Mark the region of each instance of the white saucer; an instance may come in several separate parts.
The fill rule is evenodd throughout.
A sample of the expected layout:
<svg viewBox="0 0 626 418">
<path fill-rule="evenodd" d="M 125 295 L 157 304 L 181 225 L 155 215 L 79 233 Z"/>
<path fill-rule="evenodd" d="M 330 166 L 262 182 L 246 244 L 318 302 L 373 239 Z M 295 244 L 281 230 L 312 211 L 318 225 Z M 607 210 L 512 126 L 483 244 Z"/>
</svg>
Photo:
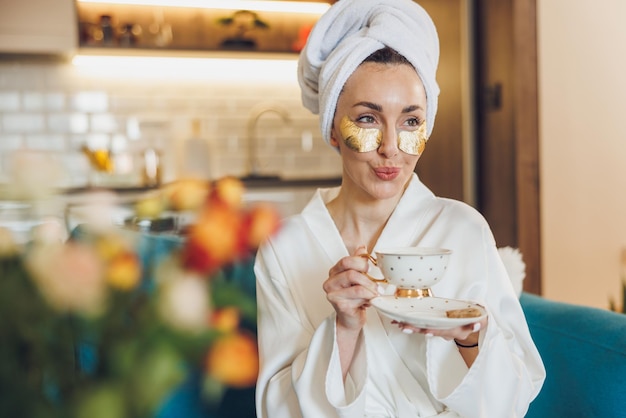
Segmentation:
<svg viewBox="0 0 626 418">
<path fill-rule="evenodd" d="M 407 323 L 419 328 L 440 329 L 448 329 L 477 322 L 484 318 L 487 314 L 486 310 L 478 304 L 467 301 L 434 297 L 412 298 L 397 298 L 393 296 L 380 296 L 371 300 L 372 305 L 380 312 L 391 319 Z M 478 317 L 454 318 L 447 318 L 446 311 L 466 308 L 476 308 L 480 310 L 482 315 Z"/>
</svg>

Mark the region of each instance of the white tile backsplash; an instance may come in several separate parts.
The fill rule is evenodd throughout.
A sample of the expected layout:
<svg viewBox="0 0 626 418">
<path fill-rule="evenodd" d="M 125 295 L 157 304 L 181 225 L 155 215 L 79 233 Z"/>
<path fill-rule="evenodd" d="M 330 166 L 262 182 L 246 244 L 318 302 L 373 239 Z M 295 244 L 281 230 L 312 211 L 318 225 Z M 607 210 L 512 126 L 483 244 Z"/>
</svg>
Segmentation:
<svg viewBox="0 0 626 418">
<path fill-rule="evenodd" d="M 45 132 L 45 122 L 43 114 L 31 113 L 2 113 L 2 130 L 7 133 L 41 133 Z"/>
<path fill-rule="evenodd" d="M 81 146 L 99 147 L 132 153 L 135 157 L 148 147 L 157 148 L 163 156 L 163 180 L 169 181 L 185 174 L 184 159 L 186 141 L 197 136 L 206 142 L 209 155 L 202 158 L 209 167 L 204 172 L 216 177 L 247 174 L 247 159 L 248 124 L 251 110 L 262 103 L 269 106 L 276 104 L 289 110 L 290 123 L 286 124 L 276 114 L 269 112 L 259 117 L 253 133 L 256 137 L 260 174 L 278 174 L 292 178 L 307 178 L 341 175 L 339 155 L 320 138 L 318 118 L 301 105 L 299 88 L 293 80 L 282 82 L 254 82 L 247 79 L 236 81 L 197 79 L 159 80 L 86 75 L 68 63 L 11 60 L 5 58 L 0 61 L 0 183 L 8 180 L 8 175 L 2 163 L 13 149 L 22 148 L 57 152 L 66 167 L 65 186 L 78 186 L 88 184 L 87 160 L 79 151 Z M 193 131 L 194 119 L 199 122 L 199 132 Z M 128 181 L 138 181 L 137 172 Z"/>
<path fill-rule="evenodd" d="M 52 132 L 77 134 L 89 132 L 89 122 L 87 114 L 77 113 L 72 114 L 66 113 L 54 113 L 48 114 L 47 118 L 48 130 Z"/>
<path fill-rule="evenodd" d="M 0 154 L 4 152 L 12 151 L 21 148 L 23 145 L 23 140 L 22 135 L 16 134 L 0 134 Z"/>
<path fill-rule="evenodd" d="M 108 110 L 109 106 L 109 98 L 107 93 L 102 91 L 86 91 L 82 92 L 78 92 L 72 96 L 71 101 L 72 110 L 86 112 L 104 112 Z"/>
<path fill-rule="evenodd" d="M 0 92 L 0 112 L 11 111 L 18 111 L 20 108 L 20 97 L 18 92 L 14 91 L 6 91 L 4 92 Z"/>
<path fill-rule="evenodd" d="M 66 150 L 66 145 L 67 141 L 64 135 L 56 134 L 41 134 L 29 134 L 25 135 L 25 142 L 26 148 L 35 150 L 50 151 L 57 151 L 61 152 Z"/>
</svg>

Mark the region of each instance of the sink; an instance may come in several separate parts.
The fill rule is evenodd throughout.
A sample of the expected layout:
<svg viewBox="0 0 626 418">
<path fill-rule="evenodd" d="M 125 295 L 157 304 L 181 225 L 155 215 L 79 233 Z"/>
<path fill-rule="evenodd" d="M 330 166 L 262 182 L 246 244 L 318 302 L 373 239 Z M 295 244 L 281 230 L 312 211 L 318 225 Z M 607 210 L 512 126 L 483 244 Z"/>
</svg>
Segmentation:
<svg viewBox="0 0 626 418">
<path fill-rule="evenodd" d="M 249 174 L 238 178 L 243 182 L 243 183 L 246 188 L 257 188 L 274 187 L 282 183 L 281 177 L 277 175 L 267 174 Z"/>
<path fill-rule="evenodd" d="M 245 183 L 249 182 L 260 181 L 275 181 L 277 182 L 281 180 L 281 177 L 277 175 L 254 174 L 253 174 L 251 174 L 238 178 Z"/>
<path fill-rule="evenodd" d="M 277 188 L 300 187 L 326 187 L 337 186 L 341 184 L 341 177 L 315 178 L 284 178 L 278 175 L 264 174 L 250 174 L 239 178 L 247 188 Z"/>
</svg>

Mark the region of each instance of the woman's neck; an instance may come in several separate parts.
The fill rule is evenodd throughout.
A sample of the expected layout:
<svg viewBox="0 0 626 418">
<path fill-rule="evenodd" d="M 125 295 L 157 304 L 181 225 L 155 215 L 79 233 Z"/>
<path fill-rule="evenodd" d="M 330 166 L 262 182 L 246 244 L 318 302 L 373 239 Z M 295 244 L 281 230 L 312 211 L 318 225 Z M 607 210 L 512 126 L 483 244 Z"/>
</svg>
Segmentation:
<svg viewBox="0 0 626 418">
<path fill-rule="evenodd" d="M 369 253 L 372 251 L 386 224 L 402 195 L 388 199 L 382 200 L 368 199 L 352 195 L 349 191 L 342 188 L 338 196 L 327 204 L 327 208 L 348 250 L 349 254 L 353 254 L 357 247 L 366 246 Z"/>
</svg>

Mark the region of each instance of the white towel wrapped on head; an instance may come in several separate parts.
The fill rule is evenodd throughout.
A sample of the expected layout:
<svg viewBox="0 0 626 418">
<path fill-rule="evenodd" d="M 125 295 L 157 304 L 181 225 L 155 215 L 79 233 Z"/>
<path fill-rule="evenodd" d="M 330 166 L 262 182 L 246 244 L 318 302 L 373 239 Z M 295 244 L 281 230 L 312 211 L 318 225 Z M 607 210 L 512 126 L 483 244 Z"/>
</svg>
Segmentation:
<svg viewBox="0 0 626 418">
<path fill-rule="evenodd" d="M 368 56 L 385 46 L 392 48 L 402 55 L 414 66 L 424 85 L 427 98 L 427 106 L 426 119 L 429 137 L 433 128 L 437 107 L 439 88 L 435 78 L 439 56 L 439 42 L 436 29 L 430 17 L 423 8 L 411 0 L 339 0 L 322 16 L 313 29 L 299 59 L 298 66 L 298 77 L 301 88 L 303 105 L 314 113 L 320 115 L 320 126 L 324 141 L 329 142 L 335 109 L 339 95 L 347 79 Z"/>
</svg>

